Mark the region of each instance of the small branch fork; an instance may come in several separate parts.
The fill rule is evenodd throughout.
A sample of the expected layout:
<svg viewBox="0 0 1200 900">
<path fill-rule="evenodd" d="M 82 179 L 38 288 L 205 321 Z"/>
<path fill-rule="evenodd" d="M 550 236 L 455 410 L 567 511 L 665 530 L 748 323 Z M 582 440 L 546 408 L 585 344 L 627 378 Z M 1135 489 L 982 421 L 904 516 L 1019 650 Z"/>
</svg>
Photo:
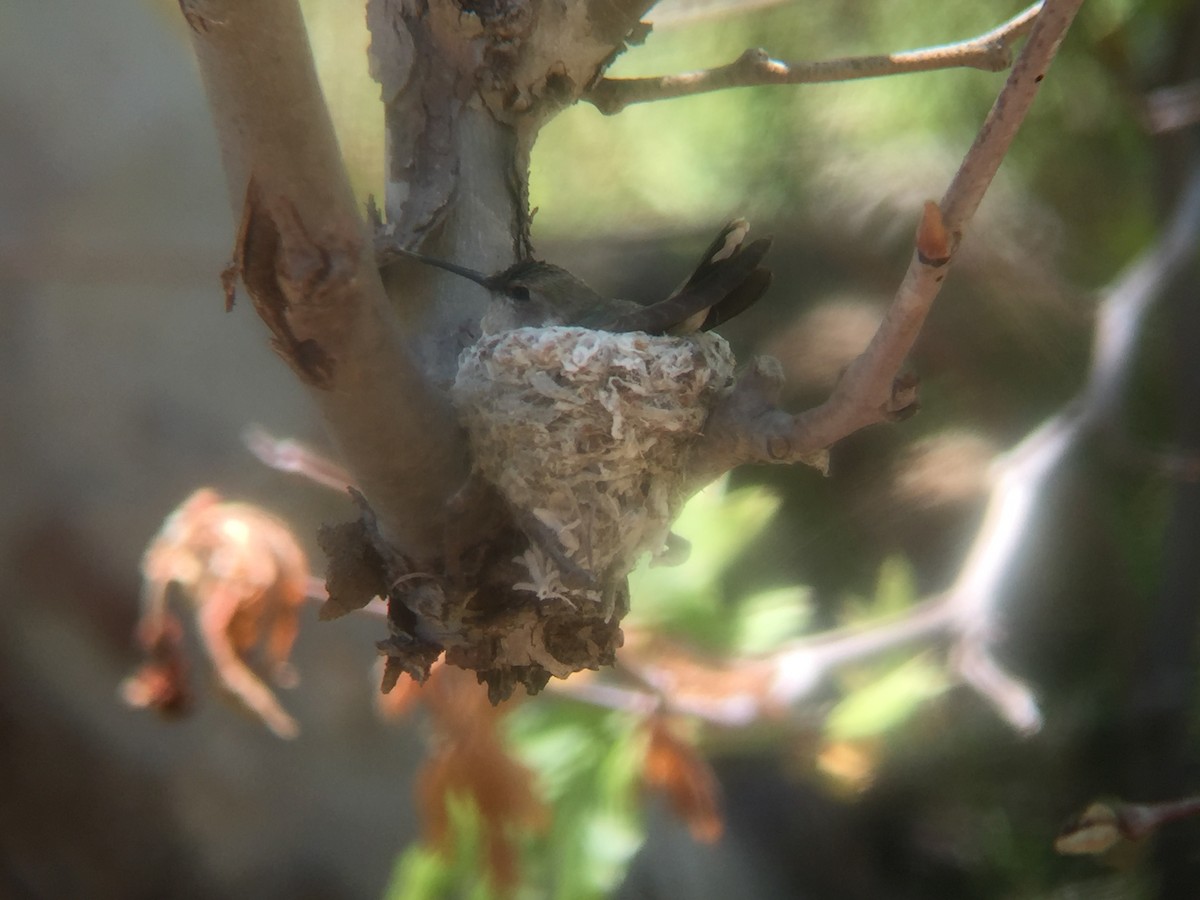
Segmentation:
<svg viewBox="0 0 1200 900">
<path fill-rule="evenodd" d="M 810 463 L 836 441 L 870 424 L 903 418 L 916 409 L 916 380 L 898 375 L 940 290 L 964 232 L 997 171 L 1082 0 L 1048 0 L 1038 13 L 1034 7 L 1021 15 L 1037 12 L 1029 37 L 1004 86 L 940 203 L 927 202 L 917 233 L 915 250 L 907 271 L 877 331 L 865 351 L 851 363 L 826 403 L 793 417 L 776 408 L 781 376 L 777 363 L 757 359 L 729 397 L 714 409 L 692 462 L 698 482 L 743 463 Z"/>
<path fill-rule="evenodd" d="M 617 114 L 631 104 L 678 98 L 738 87 L 822 83 L 957 68 L 973 68 L 991 72 L 1003 71 L 1012 64 L 1012 43 L 1030 32 L 1042 6 L 1039 1 L 992 31 L 962 42 L 892 54 L 844 58 L 820 61 L 789 63 L 773 59 L 761 48 L 748 49 L 733 63 L 712 69 L 675 75 L 626 79 L 603 78 L 582 97 L 605 115 Z"/>
</svg>

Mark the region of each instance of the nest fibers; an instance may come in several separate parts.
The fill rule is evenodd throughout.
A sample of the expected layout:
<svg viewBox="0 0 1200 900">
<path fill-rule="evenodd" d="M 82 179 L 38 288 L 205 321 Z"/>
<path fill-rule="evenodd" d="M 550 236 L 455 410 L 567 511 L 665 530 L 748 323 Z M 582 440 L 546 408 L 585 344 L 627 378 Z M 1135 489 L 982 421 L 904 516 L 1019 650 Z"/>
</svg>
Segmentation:
<svg viewBox="0 0 1200 900">
<path fill-rule="evenodd" d="M 536 593 L 538 600 L 581 608 L 581 604 L 598 604 L 608 619 L 613 599 L 603 597 L 600 585 L 626 576 L 644 552 L 660 553 L 688 486 L 688 446 L 699 434 L 713 402 L 732 387 L 735 361 L 726 340 L 709 332 L 680 337 L 653 337 L 641 332 L 612 333 L 574 327 L 520 328 L 484 337 L 462 355 L 453 395 L 470 436 L 477 468 L 507 498 L 532 543 L 522 558 L 530 579 L 514 587 Z"/>
</svg>

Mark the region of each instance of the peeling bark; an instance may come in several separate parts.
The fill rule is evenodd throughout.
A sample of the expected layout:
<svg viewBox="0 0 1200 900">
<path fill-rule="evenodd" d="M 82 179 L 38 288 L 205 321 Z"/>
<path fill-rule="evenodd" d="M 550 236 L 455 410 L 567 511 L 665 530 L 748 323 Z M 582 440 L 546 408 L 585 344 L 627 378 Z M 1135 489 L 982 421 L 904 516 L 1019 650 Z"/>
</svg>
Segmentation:
<svg viewBox="0 0 1200 900">
<path fill-rule="evenodd" d="M 223 156 L 232 208 L 242 224 L 225 284 L 228 298 L 235 273 L 244 275 L 255 306 L 270 329 L 273 343 L 309 388 L 360 487 L 373 498 L 382 530 L 404 551 L 418 558 L 435 557 L 441 547 L 436 525 L 444 519 L 445 500 L 459 488 L 468 471 L 466 443 L 448 402 L 408 353 L 376 268 L 372 241 L 349 184 L 314 70 L 303 23 L 295 0 L 264 0 L 250 4 L 227 0 L 184 0 L 181 6 L 188 22 Z"/>
</svg>

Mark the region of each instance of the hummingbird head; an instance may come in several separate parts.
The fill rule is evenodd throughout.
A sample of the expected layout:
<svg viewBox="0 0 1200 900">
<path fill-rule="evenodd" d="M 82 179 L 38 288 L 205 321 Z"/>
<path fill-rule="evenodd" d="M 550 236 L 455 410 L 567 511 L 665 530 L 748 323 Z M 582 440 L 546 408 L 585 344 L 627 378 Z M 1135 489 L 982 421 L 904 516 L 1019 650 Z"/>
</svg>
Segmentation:
<svg viewBox="0 0 1200 900">
<path fill-rule="evenodd" d="M 481 281 L 493 294 L 493 307 L 484 318 L 484 329 L 493 332 L 523 327 L 560 325 L 574 323 L 590 310 L 604 303 L 603 298 L 565 269 L 542 261 L 529 260 L 517 263 L 505 270 Z"/>
</svg>

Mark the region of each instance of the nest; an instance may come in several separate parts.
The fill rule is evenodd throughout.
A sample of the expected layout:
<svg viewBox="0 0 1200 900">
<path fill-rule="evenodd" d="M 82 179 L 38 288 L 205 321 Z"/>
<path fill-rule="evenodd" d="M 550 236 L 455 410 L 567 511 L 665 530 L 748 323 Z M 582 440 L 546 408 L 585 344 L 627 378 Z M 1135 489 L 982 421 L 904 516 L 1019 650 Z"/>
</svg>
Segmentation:
<svg viewBox="0 0 1200 900">
<path fill-rule="evenodd" d="M 644 554 L 663 551 L 672 522 L 690 488 L 687 465 L 690 445 L 700 432 L 713 402 L 732 387 L 735 360 L 725 340 L 711 332 L 679 337 L 653 337 L 640 332 L 610 333 L 574 327 L 521 328 L 485 337 L 463 354 L 452 396 L 470 436 L 476 468 L 506 499 L 531 544 L 519 560 L 529 578 L 513 587 L 535 594 L 542 604 L 564 605 L 609 620 L 614 614 L 614 583 L 622 581 Z"/>
</svg>

